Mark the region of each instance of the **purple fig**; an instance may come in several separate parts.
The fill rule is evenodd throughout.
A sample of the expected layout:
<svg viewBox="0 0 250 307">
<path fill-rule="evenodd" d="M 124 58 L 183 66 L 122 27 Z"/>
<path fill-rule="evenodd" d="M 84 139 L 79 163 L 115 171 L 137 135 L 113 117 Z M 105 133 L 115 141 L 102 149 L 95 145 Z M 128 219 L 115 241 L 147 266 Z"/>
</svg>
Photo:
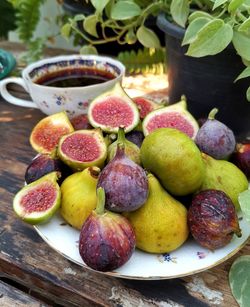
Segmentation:
<svg viewBox="0 0 250 307">
<path fill-rule="evenodd" d="M 200 150 L 216 159 L 220 159 L 224 160 L 228 158 L 233 152 L 235 148 L 236 143 L 235 138 L 233 131 L 226 126 L 226 125 L 219 121 L 214 118 L 215 114 L 219 111 L 215 107 L 209 114 L 207 121 L 202 125 L 198 132 L 196 136 L 195 141 Z"/>
<path fill-rule="evenodd" d="M 242 144 L 240 143 L 236 145 L 236 150 L 233 155 L 232 158 L 232 162 L 238 167 L 239 167 L 249 180 L 250 178 L 250 142 Z"/>
<path fill-rule="evenodd" d="M 210 190 L 205 190 L 198 193 L 194 196 L 190 207 L 188 211 L 188 222 L 191 233 L 195 240 L 202 246 L 212 250 L 223 247 L 230 242 L 234 234 L 240 237 L 241 235 L 241 231 L 239 227 L 238 219 L 235 207 L 229 197 L 224 192 L 219 190 L 209 189 Z"/>
<path fill-rule="evenodd" d="M 133 211 L 137 209 L 143 205 L 146 201 L 148 196 L 148 181 L 145 170 L 141 167 L 131 160 L 125 155 L 125 149 L 123 144 L 118 143 L 115 157 L 110 161 L 102 171 L 99 177 L 97 187 L 104 187 L 106 194 L 106 208 L 112 211 L 119 212 L 126 212 Z"/>
<path fill-rule="evenodd" d="M 102 271 L 108 271 L 116 269 L 128 261 L 132 254 L 135 248 L 135 234 L 133 229 L 127 219 L 119 214 L 107 211 L 104 211 L 105 201 L 105 192 L 103 188 L 97 188 L 97 208 L 90 215 L 85 222 L 81 230 L 79 244 L 79 252 L 84 262 L 90 267 L 95 270 Z"/>
<path fill-rule="evenodd" d="M 140 148 L 142 144 L 144 137 L 144 135 L 142 131 L 138 131 L 134 130 L 126 134 L 126 139 L 138 146 Z"/>
<path fill-rule="evenodd" d="M 28 184 L 37 180 L 43 176 L 49 173 L 56 171 L 58 175 L 58 177 L 62 180 L 68 176 L 71 173 L 66 165 L 65 166 L 61 160 L 52 158 L 49 154 L 40 154 L 34 158 L 27 168 L 25 174 L 25 180 L 27 184 Z"/>
</svg>

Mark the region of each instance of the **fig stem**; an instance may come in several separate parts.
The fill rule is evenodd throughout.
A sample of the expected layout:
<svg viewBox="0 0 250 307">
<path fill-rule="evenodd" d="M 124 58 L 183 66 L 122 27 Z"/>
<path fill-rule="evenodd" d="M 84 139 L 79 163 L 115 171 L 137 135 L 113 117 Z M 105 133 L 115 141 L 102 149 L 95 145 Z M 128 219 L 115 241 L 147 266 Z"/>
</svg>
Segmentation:
<svg viewBox="0 0 250 307">
<path fill-rule="evenodd" d="M 118 140 L 116 154 L 115 156 L 118 157 L 124 156 L 123 155 L 125 151 L 125 144 L 123 142 L 119 142 Z"/>
<path fill-rule="evenodd" d="M 119 127 L 118 134 L 118 143 L 124 143 L 125 141 L 125 135 L 124 128 L 123 127 Z"/>
<path fill-rule="evenodd" d="M 213 108 L 210 112 L 208 116 L 208 119 L 213 120 L 214 119 L 216 114 L 217 114 L 218 110 L 217 108 Z"/>
<path fill-rule="evenodd" d="M 105 192 L 104 188 L 100 187 L 97 190 L 97 205 L 95 210 L 98 215 L 100 215 L 104 214 L 105 208 Z"/>
</svg>

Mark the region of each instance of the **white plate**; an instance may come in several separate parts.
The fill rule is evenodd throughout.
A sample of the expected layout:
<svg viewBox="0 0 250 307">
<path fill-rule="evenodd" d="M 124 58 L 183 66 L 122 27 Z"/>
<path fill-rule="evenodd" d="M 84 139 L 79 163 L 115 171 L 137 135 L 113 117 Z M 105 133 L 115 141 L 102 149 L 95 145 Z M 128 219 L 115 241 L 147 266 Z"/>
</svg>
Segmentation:
<svg viewBox="0 0 250 307">
<path fill-rule="evenodd" d="M 179 249 L 168 254 L 150 254 L 137 250 L 133 254 L 129 261 L 124 265 L 115 271 L 103 273 L 105 274 L 118 277 L 132 279 L 169 279 L 193 274 L 208 269 L 221 263 L 228 259 L 236 253 L 243 247 L 250 235 L 250 226 L 245 219 L 240 218 L 240 225 L 242 232 L 242 237 L 238 239 L 235 235 L 231 242 L 225 247 L 212 252 L 200 246 L 194 240 L 190 239 L 183 245 Z M 53 249 L 68 259 L 80 265 L 86 267 L 79 254 L 78 249 L 79 231 L 67 225 L 58 212 L 49 223 L 42 225 L 34 226 L 38 233 Z"/>
</svg>

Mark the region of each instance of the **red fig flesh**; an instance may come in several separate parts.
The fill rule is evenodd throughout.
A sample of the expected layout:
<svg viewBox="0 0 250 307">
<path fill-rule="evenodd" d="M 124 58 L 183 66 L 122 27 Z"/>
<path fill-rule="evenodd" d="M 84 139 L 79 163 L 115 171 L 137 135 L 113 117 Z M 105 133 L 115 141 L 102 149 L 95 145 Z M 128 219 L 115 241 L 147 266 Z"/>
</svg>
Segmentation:
<svg viewBox="0 0 250 307">
<path fill-rule="evenodd" d="M 79 130 L 67 135 L 63 136 L 60 140 L 58 147 L 58 154 L 61 160 L 66 164 L 72 168 L 76 170 L 82 170 L 87 167 L 94 166 L 102 166 L 107 156 L 107 147 L 103 137 L 101 131 L 97 129 L 91 130 Z"/>
<path fill-rule="evenodd" d="M 79 246 L 79 252 L 84 262 L 90 267 L 95 270 L 102 271 L 108 271 L 116 269 L 128 261 L 132 254 L 135 248 L 135 236 L 133 228 L 125 217 L 108 211 L 104 211 L 105 199 L 105 194 L 104 189 L 100 188 L 97 191 L 97 207 L 88 218 L 83 225 L 80 235 Z"/>
<path fill-rule="evenodd" d="M 143 119 L 147 116 L 146 115 L 154 110 L 158 109 L 164 106 L 162 104 L 158 104 L 152 100 L 144 97 L 136 97 L 132 99 L 136 104 L 139 110 L 140 114 L 140 118 Z"/>
<path fill-rule="evenodd" d="M 212 250 L 223 247 L 231 241 L 234 233 L 238 236 L 241 236 L 241 231 L 239 227 L 237 214 L 234 206 L 230 198 L 222 191 L 211 189 L 202 191 L 196 194 L 193 199 L 190 207 L 188 211 L 188 222 L 191 233 L 196 241 L 202 246 Z"/>
<path fill-rule="evenodd" d="M 114 87 L 114 88 L 107 92 L 99 96 L 95 99 L 91 103 L 88 110 L 88 116 L 90 123 L 93 127 L 100 128 L 106 132 L 118 132 L 119 127 L 123 127 L 126 132 L 130 131 L 138 125 L 139 121 L 139 112 L 135 104 L 127 95 L 118 82 Z"/>
<path fill-rule="evenodd" d="M 64 135 L 74 131 L 74 129 L 69 120 L 65 112 L 61 112 L 46 117 L 40 121 L 38 123 L 33 129 L 30 138 L 30 142 L 33 149 L 40 153 L 46 153 L 50 154 L 54 153 L 58 144 L 60 138 Z"/>
<path fill-rule="evenodd" d="M 90 124 L 88 119 L 87 114 L 83 114 L 79 115 L 75 117 L 70 120 L 75 130 L 91 129 L 93 128 Z"/>
</svg>

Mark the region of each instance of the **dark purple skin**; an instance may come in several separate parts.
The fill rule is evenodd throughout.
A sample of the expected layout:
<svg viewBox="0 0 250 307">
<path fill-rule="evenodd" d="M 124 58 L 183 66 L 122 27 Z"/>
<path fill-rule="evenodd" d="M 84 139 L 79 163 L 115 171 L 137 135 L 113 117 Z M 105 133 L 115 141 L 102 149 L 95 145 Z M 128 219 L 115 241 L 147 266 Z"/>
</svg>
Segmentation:
<svg viewBox="0 0 250 307">
<path fill-rule="evenodd" d="M 219 121 L 215 119 L 208 119 L 202 126 L 199 130 L 196 136 L 195 141 L 200 150 L 216 159 L 227 159 L 233 152 L 235 148 L 236 143 L 234 134 L 232 130 L 225 125 Z"/>
<path fill-rule="evenodd" d="M 241 236 L 241 231 L 239 227 L 237 214 L 234 206 L 230 198 L 222 191 L 211 189 L 205 190 L 198 193 L 194 196 L 190 207 L 188 211 L 188 223 L 190 231 L 195 240 L 202 246 L 212 250 L 223 247 L 231 241 L 234 233 L 238 236 Z"/>
<path fill-rule="evenodd" d="M 97 187 L 103 187 L 105 191 L 106 195 L 106 208 L 112 211 L 117 212 L 128 212 L 133 211 L 137 209 L 143 205 L 146 201 L 148 196 L 148 181 L 145 170 L 127 157 L 124 152 L 124 147 L 118 145 L 115 157 L 110 161 L 102 171 L 100 175 L 98 180 Z"/>
<path fill-rule="evenodd" d="M 134 130 L 135 131 L 132 131 L 126 134 L 126 139 L 132 142 L 140 148 L 142 144 L 144 137 L 144 136 L 143 132 Z"/>
<path fill-rule="evenodd" d="M 247 176 L 248 180 L 250 180 L 250 142 L 248 143 L 240 144 L 240 143 L 236 145 L 236 150 L 232 156 L 232 161 L 235 165 L 241 169 L 243 173 Z"/>
<path fill-rule="evenodd" d="M 36 157 L 35 157 L 27 168 L 25 174 L 25 180 L 27 184 L 37 180 L 43 176 L 51 172 L 56 171 L 57 171 L 59 176 L 60 180 L 61 181 L 68 176 L 71 172 L 68 167 L 63 164 L 59 159 L 54 159 L 49 156 L 49 155 L 45 154 L 41 154 Z"/>
<path fill-rule="evenodd" d="M 127 219 L 120 215 L 114 213 L 106 212 L 100 216 L 94 212 L 93 212 L 84 223 L 80 233 L 79 246 L 79 252 L 84 262 L 93 269 L 99 271 L 109 271 L 114 270 L 121 266 L 129 260 L 135 248 L 135 234 L 133 229 Z"/>
</svg>

